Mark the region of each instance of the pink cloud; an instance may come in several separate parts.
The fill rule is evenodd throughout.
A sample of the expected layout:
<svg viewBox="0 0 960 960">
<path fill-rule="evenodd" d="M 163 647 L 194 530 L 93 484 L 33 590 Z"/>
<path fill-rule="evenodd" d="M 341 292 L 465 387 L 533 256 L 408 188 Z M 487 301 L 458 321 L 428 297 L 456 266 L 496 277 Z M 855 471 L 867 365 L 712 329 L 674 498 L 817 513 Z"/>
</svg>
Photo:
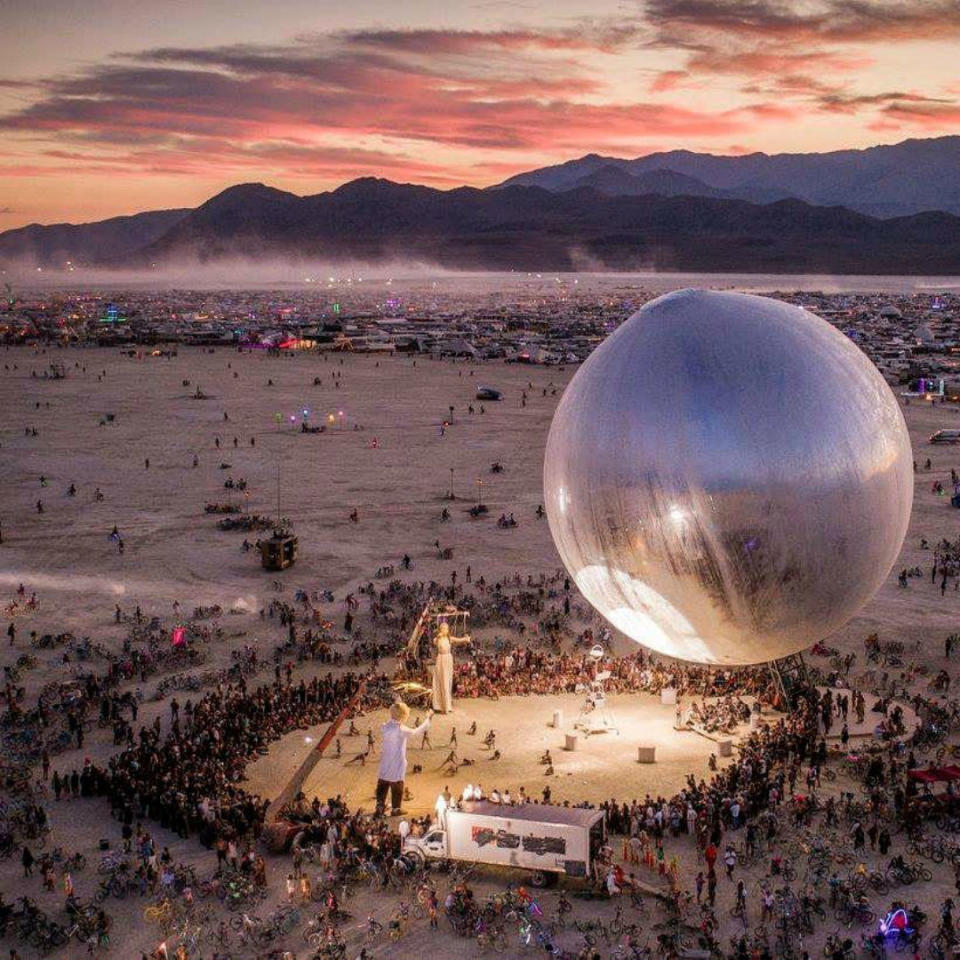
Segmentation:
<svg viewBox="0 0 960 960">
<path fill-rule="evenodd" d="M 659 73 L 650 85 L 650 91 L 654 93 L 660 93 L 674 90 L 690 77 L 688 70 L 667 70 Z"/>
<path fill-rule="evenodd" d="M 883 117 L 895 123 L 906 124 L 934 131 L 942 130 L 946 126 L 960 124 L 960 104 L 916 101 L 901 99 L 887 104 L 883 109 Z"/>
<path fill-rule="evenodd" d="M 604 102 L 602 81 L 588 69 L 589 59 L 567 57 L 567 51 L 609 51 L 632 40 L 634 29 L 588 28 L 575 30 L 471 32 L 417 31 L 358 32 L 301 39 L 288 46 L 235 45 L 221 48 L 152 50 L 86 70 L 43 80 L 32 102 L 0 118 L 0 128 L 47 142 L 47 159 L 65 164 L 93 164 L 130 172 L 229 173 L 265 169 L 275 174 L 329 178 L 370 174 L 413 177 L 446 184 L 492 166 L 511 153 L 558 155 L 617 144 L 637 154 L 654 139 L 729 137 L 744 134 L 758 121 L 788 117 L 788 110 L 765 103 L 720 112 L 672 102 Z M 413 155 L 430 146 L 475 153 L 475 160 L 439 166 Z M 383 150 L 344 150 L 340 144 L 353 138 L 387 141 Z"/>
<path fill-rule="evenodd" d="M 791 0 L 646 0 L 646 20 L 588 21 L 557 27 L 480 30 L 360 30 L 304 36 L 285 44 L 241 43 L 208 48 L 170 47 L 142 51 L 30 83 L 16 94 L 20 103 L 0 118 L 0 129 L 24 150 L 16 175 L 36 178 L 82 172 L 129 177 L 295 178 L 325 184 L 368 174 L 444 185 L 493 179 L 588 151 L 634 155 L 679 145 L 746 153 L 750 147 L 721 148 L 800 121 L 814 110 L 837 115 L 864 113 L 883 130 L 908 126 L 941 131 L 956 123 L 955 106 L 910 88 L 876 92 L 857 89 L 858 74 L 874 62 L 868 41 L 960 35 L 960 16 L 952 17 L 952 5 L 925 0 L 910 5 L 858 0 L 826 0 L 817 8 Z M 646 99 L 627 86 L 612 89 L 609 59 L 652 47 L 672 54 L 674 63 L 653 75 Z M 716 77 L 729 78 L 739 105 L 724 108 L 690 94 L 716 84 Z M 21 81 L 0 81 L 0 86 L 22 86 Z"/>
</svg>

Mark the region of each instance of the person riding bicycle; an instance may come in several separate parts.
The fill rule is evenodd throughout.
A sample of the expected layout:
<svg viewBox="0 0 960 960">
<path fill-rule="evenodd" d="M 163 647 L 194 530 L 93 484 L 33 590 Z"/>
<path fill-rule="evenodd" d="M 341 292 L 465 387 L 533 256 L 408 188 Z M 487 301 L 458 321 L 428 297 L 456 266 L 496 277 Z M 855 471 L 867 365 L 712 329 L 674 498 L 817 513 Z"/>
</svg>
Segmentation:
<svg viewBox="0 0 960 960">
<path fill-rule="evenodd" d="M 81 902 L 75 894 L 71 894 L 66 897 L 65 906 L 65 910 L 72 919 L 76 914 L 80 912 Z"/>
<path fill-rule="evenodd" d="M 327 910 L 330 916 L 335 917 L 339 912 L 339 904 L 335 893 L 333 889 L 327 891 L 325 902 Z"/>
<path fill-rule="evenodd" d="M 825 947 L 825 954 L 829 960 L 849 960 L 853 953 L 854 947 L 854 943 L 852 939 L 835 937 L 829 939 L 828 943 L 833 946 L 829 953 Z"/>
<path fill-rule="evenodd" d="M 940 932 L 950 944 L 956 943 L 957 937 L 953 921 L 952 911 L 954 905 L 952 899 L 948 897 L 944 902 L 941 908 Z"/>
<path fill-rule="evenodd" d="M 523 885 L 521 885 L 516 890 L 515 895 L 518 902 L 525 908 L 527 907 L 532 900 L 532 897 Z M 511 887 L 508 887 L 508 895 L 511 891 Z"/>
</svg>

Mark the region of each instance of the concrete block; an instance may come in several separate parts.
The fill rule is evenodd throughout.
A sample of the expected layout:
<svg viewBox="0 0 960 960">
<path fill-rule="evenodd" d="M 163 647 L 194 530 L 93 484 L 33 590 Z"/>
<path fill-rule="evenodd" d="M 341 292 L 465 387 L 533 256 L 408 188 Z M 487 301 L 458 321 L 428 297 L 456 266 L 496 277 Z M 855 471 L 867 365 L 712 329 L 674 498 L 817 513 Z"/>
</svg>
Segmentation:
<svg viewBox="0 0 960 960">
<path fill-rule="evenodd" d="M 577 748 L 578 740 L 579 738 L 577 734 L 565 734 L 565 749 L 569 751 L 575 751 Z"/>
<path fill-rule="evenodd" d="M 668 687 L 664 687 L 660 693 L 661 704 L 668 705 L 675 705 L 677 701 L 677 692 L 676 688 Z"/>
<path fill-rule="evenodd" d="M 651 746 L 638 746 L 638 762 L 648 764 L 656 762 L 656 746 Z"/>
</svg>

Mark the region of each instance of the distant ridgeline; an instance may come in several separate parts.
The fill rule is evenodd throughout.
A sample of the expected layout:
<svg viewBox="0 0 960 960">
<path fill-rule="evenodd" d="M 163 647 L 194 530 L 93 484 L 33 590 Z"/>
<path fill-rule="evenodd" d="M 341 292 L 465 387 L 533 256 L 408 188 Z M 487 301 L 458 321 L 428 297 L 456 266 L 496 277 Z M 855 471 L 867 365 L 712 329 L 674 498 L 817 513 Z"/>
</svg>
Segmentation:
<svg viewBox="0 0 960 960">
<path fill-rule="evenodd" d="M 32 225 L 0 234 L 0 264 L 69 270 L 80 266 L 148 270 L 169 265 L 216 264 L 235 260 L 374 264 L 407 263 L 473 270 L 642 270 L 763 273 L 960 274 L 960 136 L 824 154 L 721 157 L 677 151 L 629 160 L 591 156 L 515 176 L 494 188 L 442 190 L 369 178 L 355 180 L 327 193 L 303 197 L 258 184 L 232 186 L 193 210 L 155 211 L 88 224 Z"/>
</svg>

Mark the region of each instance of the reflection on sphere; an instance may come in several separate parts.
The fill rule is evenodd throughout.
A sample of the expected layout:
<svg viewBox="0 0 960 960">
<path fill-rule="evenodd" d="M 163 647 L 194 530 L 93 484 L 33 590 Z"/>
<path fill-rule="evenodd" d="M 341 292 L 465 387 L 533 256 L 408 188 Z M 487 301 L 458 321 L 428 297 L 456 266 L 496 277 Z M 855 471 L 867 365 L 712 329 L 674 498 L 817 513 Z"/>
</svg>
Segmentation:
<svg viewBox="0 0 960 960">
<path fill-rule="evenodd" d="M 829 635 L 854 615 L 882 584 L 898 554 L 908 525 L 913 491 L 911 447 L 899 405 L 877 369 L 855 345 L 826 322 L 800 308 L 754 295 L 684 290 L 653 300 L 629 319 L 590 356 L 568 386 L 554 416 L 547 444 L 544 472 L 545 500 L 551 532 L 564 563 L 584 595 L 613 625 L 639 643 L 677 658 L 708 663 L 745 665 L 790 655 Z"/>
</svg>

